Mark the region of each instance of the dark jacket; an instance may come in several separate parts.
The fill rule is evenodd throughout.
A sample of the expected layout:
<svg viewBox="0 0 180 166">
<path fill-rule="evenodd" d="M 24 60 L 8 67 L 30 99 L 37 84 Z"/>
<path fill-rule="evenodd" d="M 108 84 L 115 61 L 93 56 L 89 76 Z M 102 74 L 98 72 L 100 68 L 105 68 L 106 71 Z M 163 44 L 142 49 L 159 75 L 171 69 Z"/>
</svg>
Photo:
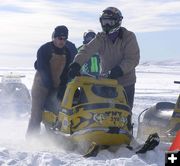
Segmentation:
<svg viewBox="0 0 180 166">
<path fill-rule="evenodd" d="M 77 50 L 77 49 L 74 43 L 73 43 L 68 40 L 66 42 L 66 46 L 68 49 L 70 53 L 71 57 L 70 61 L 73 62 L 73 60 L 78 51 Z"/>
<path fill-rule="evenodd" d="M 54 46 L 53 42 L 48 42 L 40 47 L 37 53 L 37 60 L 36 60 L 34 65 L 35 69 L 39 71 L 43 82 L 44 86 L 49 89 L 53 88 L 53 78 L 52 78 L 50 62 L 53 55 L 53 54 L 60 55 L 65 55 L 66 59 L 66 63 L 61 75 L 60 76 L 60 81 L 61 79 L 60 86 L 65 86 L 67 83 L 68 79 L 67 70 L 68 72 L 68 67 L 70 63 L 70 53 L 68 49 L 66 47 L 62 48 L 61 49 Z"/>
</svg>

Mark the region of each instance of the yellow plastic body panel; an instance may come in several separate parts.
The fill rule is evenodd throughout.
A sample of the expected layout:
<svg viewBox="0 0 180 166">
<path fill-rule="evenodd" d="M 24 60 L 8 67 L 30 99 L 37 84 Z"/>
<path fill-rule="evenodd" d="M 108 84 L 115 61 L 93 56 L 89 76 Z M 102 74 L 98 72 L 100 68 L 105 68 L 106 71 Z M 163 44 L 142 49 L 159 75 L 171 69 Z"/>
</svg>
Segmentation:
<svg viewBox="0 0 180 166">
<path fill-rule="evenodd" d="M 131 140 L 131 138 L 124 134 L 109 134 L 101 131 L 98 131 L 90 133 L 74 136 L 73 135 L 72 140 L 76 142 L 86 142 L 90 143 L 92 142 L 96 142 L 96 144 L 101 145 L 120 145 L 125 144 L 129 145 Z"/>
<path fill-rule="evenodd" d="M 46 123 L 51 124 L 55 123 L 58 117 L 53 113 L 48 111 L 44 111 L 42 117 L 43 122 Z"/>
<path fill-rule="evenodd" d="M 113 108 L 90 110 L 87 111 L 82 108 L 80 111 L 70 116 L 68 116 L 62 113 L 59 114 L 59 119 L 63 124 L 61 128 L 61 131 L 67 134 L 71 134 L 73 139 L 78 142 L 79 141 L 86 141 L 95 142 L 98 144 L 104 145 L 125 144 L 129 144 L 130 142 L 130 136 L 131 134 L 127 126 L 128 126 L 128 116 L 132 116 L 127 112 L 122 110 L 120 110 Z M 117 128 L 121 130 L 121 132 L 117 134 L 107 132 L 111 129 L 108 128 Z M 69 132 L 71 131 L 72 133 Z"/>
</svg>

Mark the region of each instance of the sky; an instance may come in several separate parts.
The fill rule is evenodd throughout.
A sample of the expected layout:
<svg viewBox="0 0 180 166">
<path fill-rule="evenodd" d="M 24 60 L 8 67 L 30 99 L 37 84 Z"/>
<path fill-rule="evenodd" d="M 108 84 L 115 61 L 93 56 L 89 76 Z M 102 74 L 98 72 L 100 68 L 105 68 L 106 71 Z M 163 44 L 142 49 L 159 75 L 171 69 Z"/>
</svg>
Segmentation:
<svg viewBox="0 0 180 166">
<path fill-rule="evenodd" d="M 123 17 L 122 26 L 135 33 L 138 41 L 141 53 L 141 62 L 150 61 L 179 60 L 180 58 L 179 40 L 180 34 L 180 0 L 97 0 L 31 0 L 27 1 L 23 0 L 0 0 L 0 67 L 13 67 L 17 66 L 22 67 L 32 67 L 35 60 L 37 51 L 40 46 L 51 40 L 52 33 L 55 27 L 59 25 L 66 25 L 69 30 L 69 40 L 75 43 L 78 48 L 81 45 L 83 40 L 83 33 L 90 29 L 95 31 L 96 33 L 102 31 L 99 21 L 99 17 L 105 7 L 114 6 L 121 10 Z"/>
</svg>

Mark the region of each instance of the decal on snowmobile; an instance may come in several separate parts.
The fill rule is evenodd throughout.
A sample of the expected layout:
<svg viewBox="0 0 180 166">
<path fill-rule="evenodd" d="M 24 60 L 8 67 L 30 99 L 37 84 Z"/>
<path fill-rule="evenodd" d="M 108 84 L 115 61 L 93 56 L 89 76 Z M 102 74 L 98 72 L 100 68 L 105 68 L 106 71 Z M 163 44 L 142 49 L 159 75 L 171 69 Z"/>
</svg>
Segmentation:
<svg viewBox="0 0 180 166">
<path fill-rule="evenodd" d="M 85 112 L 86 111 L 96 109 L 112 108 L 122 109 L 123 109 L 123 110 L 131 113 L 131 110 L 129 106 L 124 105 L 120 104 L 106 103 L 95 103 L 91 104 L 92 103 L 84 105 L 77 106 L 79 107 L 74 108 L 73 113 L 77 113 L 79 110 L 83 108 Z"/>
</svg>

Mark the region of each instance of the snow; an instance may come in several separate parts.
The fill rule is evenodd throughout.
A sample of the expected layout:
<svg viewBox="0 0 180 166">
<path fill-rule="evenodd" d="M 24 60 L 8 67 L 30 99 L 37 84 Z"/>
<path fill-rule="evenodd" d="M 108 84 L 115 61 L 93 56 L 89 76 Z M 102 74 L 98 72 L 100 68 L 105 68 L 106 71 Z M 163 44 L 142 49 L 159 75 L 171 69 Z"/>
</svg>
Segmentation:
<svg viewBox="0 0 180 166">
<path fill-rule="evenodd" d="M 155 150 L 147 152 L 146 154 L 142 154 L 138 155 L 131 151 L 123 147 L 113 147 L 108 150 L 104 150 L 100 151 L 97 157 L 83 158 L 82 155 L 74 151 L 66 150 L 59 145 L 63 144 L 62 140 L 60 141 L 58 146 L 54 144 L 52 140 L 44 139 L 42 138 L 33 142 L 28 142 L 25 138 L 25 134 L 28 122 L 29 116 L 21 116 L 23 117 L 15 118 L 10 117 L 8 118 L 0 118 L 0 165 L 5 166 L 57 166 L 61 165 L 96 166 L 137 166 L 165 166 L 165 153 L 170 145 L 166 143 L 161 143 Z M 137 67 L 137 78 L 136 91 L 133 112 L 134 132 L 134 136 L 136 136 L 137 128 L 137 120 L 139 113 L 148 107 L 158 102 L 162 101 L 166 101 L 175 102 L 179 94 L 180 85 L 174 84 L 174 80 L 180 80 L 180 66 L 178 62 L 169 64 L 164 62 L 152 63 L 148 62 L 142 64 Z M 21 80 L 24 82 L 30 91 L 32 84 L 35 71 L 32 69 L 16 69 L 12 72 L 18 72 L 27 76 Z M 0 74 L 2 74 L 13 70 L 7 69 L 0 69 Z M 7 111 L 5 110 L 0 110 L 0 111 Z"/>
</svg>

